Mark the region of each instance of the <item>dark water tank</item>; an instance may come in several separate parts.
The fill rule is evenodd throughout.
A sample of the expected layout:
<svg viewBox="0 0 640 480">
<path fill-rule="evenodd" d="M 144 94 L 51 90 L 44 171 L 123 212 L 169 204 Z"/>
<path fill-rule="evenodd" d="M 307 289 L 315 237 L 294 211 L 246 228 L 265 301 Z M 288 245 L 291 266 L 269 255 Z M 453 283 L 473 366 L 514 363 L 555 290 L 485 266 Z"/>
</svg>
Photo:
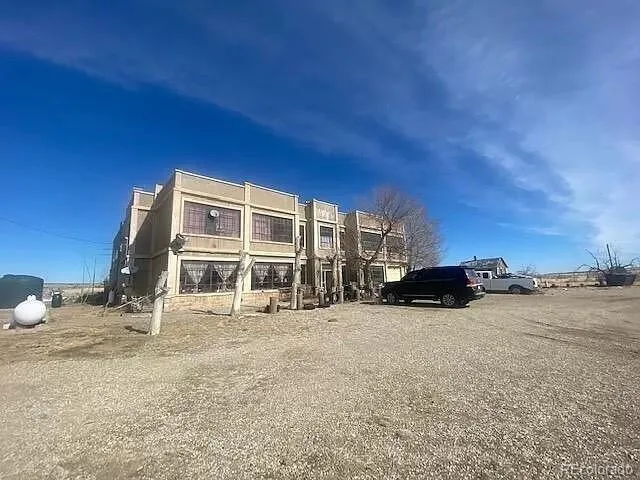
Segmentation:
<svg viewBox="0 0 640 480">
<path fill-rule="evenodd" d="M 14 308 L 20 303 L 26 299 L 28 295 L 35 295 L 38 300 L 42 300 L 43 288 L 44 282 L 42 278 L 25 275 L 5 275 L 0 280 L 0 308 Z"/>
</svg>

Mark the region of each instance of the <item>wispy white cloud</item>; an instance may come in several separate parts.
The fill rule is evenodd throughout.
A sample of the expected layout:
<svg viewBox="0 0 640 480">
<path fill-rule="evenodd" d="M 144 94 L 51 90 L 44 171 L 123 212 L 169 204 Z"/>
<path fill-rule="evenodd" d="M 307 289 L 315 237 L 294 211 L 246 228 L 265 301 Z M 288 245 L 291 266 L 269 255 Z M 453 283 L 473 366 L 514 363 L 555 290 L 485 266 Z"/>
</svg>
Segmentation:
<svg viewBox="0 0 640 480">
<path fill-rule="evenodd" d="M 529 232 L 546 235 L 560 233 L 583 236 L 593 243 L 614 242 L 630 252 L 640 252 L 640 222 L 636 214 L 637 187 L 640 183 L 640 109 L 640 4 L 632 0 L 543 2 L 492 0 L 415 1 L 409 7 L 368 0 L 311 2 L 276 1 L 264 6 L 234 2 L 233 9 L 203 1 L 182 2 L 138 0 L 120 12 L 80 3 L 31 8 L 23 2 L 0 19 L 0 45 L 134 88 L 147 82 L 239 113 L 276 131 L 315 146 L 326 153 L 346 153 L 378 166 L 392 162 L 394 172 L 407 173 L 442 171 L 457 179 L 469 171 L 464 162 L 480 162 L 502 182 L 480 206 L 519 214 Z M 473 175 L 467 173 L 464 180 L 473 184 Z M 482 201 L 474 194 L 466 203 Z"/>
<path fill-rule="evenodd" d="M 427 59 L 466 107 L 481 112 L 502 127 L 503 138 L 487 133 L 483 125 L 473 127 L 468 141 L 495 166 L 506 172 L 520 188 L 540 190 L 552 201 L 559 222 L 584 223 L 592 229 L 591 240 L 596 243 L 615 242 L 632 251 L 640 251 L 640 222 L 637 215 L 635 185 L 640 185 L 640 158 L 635 139 L 640 127 L 640 116 L 635 106 L 640 102 L 640 32 L 637 27 L 640 17 L 640 7 L 635 1 L 603 2 L 505 2 L 488 0 L 484 2 L 452 2 L 439 11 L 425 35 L 424 47 Z"/>
<path fill-rule="evenodd" d="M 523 231 L 528 233 L 532 233 L 537 235 L 550 236 L 554 237 L 557 236 L 567 236 L 568 232 L 564 231 L 558 227 L 548 226 L 544 226 L 524 224 L 517 224 L 505 222 L 498 222 L 497 225 L 504 228 Z"/>
</svg>

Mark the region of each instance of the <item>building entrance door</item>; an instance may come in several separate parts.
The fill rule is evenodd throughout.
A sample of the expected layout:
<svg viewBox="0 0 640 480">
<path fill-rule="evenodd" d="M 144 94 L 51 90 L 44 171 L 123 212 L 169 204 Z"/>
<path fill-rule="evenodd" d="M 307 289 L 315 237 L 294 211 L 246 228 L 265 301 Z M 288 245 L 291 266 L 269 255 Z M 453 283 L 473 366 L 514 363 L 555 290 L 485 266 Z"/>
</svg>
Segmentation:
<svg viewBox="0 0 640 480">
<path fill-rule="evenodd" d="M 333 274 L 332 270 L 324 270 L 323 268 L 322 275 L 322 280 L 323 286 L 326 292 L 330 292 L 333 290 L 334 284 Z"/>
</svg>

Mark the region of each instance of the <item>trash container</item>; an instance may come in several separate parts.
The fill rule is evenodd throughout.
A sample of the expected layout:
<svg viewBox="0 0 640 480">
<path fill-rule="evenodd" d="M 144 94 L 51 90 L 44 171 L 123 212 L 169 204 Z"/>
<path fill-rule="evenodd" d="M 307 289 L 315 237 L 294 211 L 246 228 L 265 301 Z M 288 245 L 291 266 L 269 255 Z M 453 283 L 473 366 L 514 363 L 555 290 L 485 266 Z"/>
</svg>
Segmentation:
<svg viewBox="0 0 640 480">
<path fill-rule="evenodd" d="M 63 301 L 61 292 L 53 292 L 52 294 L 51 307 L 54 308 L 58 308 L 62 306 L 62 301 Z"/>
</svg>

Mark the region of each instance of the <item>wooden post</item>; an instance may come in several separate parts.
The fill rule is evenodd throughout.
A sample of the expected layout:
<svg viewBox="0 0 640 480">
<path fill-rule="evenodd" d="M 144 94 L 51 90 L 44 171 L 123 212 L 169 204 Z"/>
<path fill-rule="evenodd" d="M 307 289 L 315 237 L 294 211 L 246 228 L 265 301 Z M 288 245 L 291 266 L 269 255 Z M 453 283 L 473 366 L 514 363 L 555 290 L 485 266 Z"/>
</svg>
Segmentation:
<svg viewBox="0 0 640 480">
<path fill-rule="evenodd" d="M 96 263 L 97 257 L 94 257 L 94 262 L 92 278 L 91 294 L 93 297 L 94 292 L 95 280 L 96 267 Z"/>
<path fill-rule="evenodd" d="M 240 258 L 237 266 L 235 288 L 230 315 L 235 315 L 239 310 L 241 305 L 241 301 L 243 286 L 243 273 L 245 268 L 247 253 L 241 250 L 240 254 Z"/>
<path fill-rule="evenodd" d="M 164 297 L 167 292 L 165 285 L 167 281 L 168 273 L 166 270 L 161 272 L 156 283 L 155 290 L 155 296 L 152 315 L 148 330 L 148 334 L 153 336 L 159 334 L 160 331 L 162 315 L 164 303 Z"/>
<path fill-rule="evenodd" d="M 240 251 L 240 259 L 238 264 L 234 295 L 230 315 L 234 315 L 238 313 L 241 306 L 242 294 L 244 287 L 244 282 L 247 275 L 251 270 L 256 259 L 250 259 L 248 252 Z"/>
<path fill-rule="evenodd" d="M 344 286 L 343 284 L 341 258 L 338 251 L 337 256 L 337 277 L 338 289 L 338 303 L 343 305 L 344 301 Z"/>
<path fill-rule="evenodd" d="M 81 301 L 81 303 L 84 303 L 84 288 L 85 278 L 85 274 L 86 264 L 84 256 L 83 258 L 83 271 L 81 291 L 80 295 Z"/>
<path fill-rule="evenodd" d="M 333 281 L 332 288 L 330 295 L 331 300 L 330 302 L 331 304 L 335 303 L 335 298 L 337 293 L 338 287 L 338 253 L 336 252 L 333 256 L 331 260 L 332 272 Z"/>
<path fill-rule="evenodd" d="M 295 254 L 294 267 L 291 291 L 290 308 L 291 310 L 295 310 L 297 307 L 297 295 L 298 289 L 301 283 L 301 258 L 303 251 L 302 244 L 302 240 L 300 236 L 297 235 L 295 245 Z"/>
<path fill-rule="evenodd" d="M 304 305 L 303 298 L 303 294 L 302 292 L 298 292 L 297 295 L 297 305 L 296 305 L 298 310 L 302 310 Z"/>
<path fill-rule="evenodd" d="M 278 297 L 270 297 L 269 312 L 270 314 L 274 314 L 277 313 L 278 309 Z"/>
</svg>

